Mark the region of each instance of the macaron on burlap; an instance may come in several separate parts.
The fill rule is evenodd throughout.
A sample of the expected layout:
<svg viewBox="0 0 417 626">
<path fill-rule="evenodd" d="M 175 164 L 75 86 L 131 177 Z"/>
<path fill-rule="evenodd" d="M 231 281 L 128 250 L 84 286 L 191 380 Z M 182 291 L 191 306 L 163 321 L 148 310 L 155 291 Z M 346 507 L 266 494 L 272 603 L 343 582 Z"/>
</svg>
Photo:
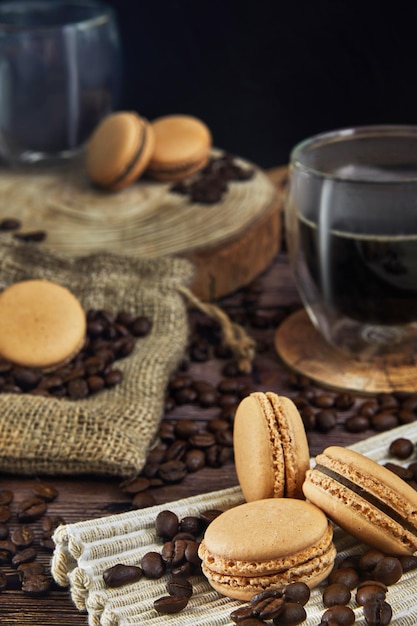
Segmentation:
<svg viewBox="0 0 417 626">
<path fill-rule="evenodd" d="M 42 297 L 42 287 L 55 283 L 59 290 L 70 291 L 86 311 L 103 309 L 115 314 L 122 310 L 135 315 L 145 315 L 151 320 L 152 330 L 147 336 L 137 340 L 132 354 L 118 362 L 118 368 L 123 371 L 123 379 L 120 384 L 83 399 L 71 400 L 67 398 L 42 397 L 29 394 L 0 393 L 0 470 L 13 473 L 70 475 L 90 473 L 129 476 L 138 472 L 144 464 L 149 447 L 154 438 L 163 412 L 165 388 L 171 374 L 183 356 L 188 334 L 187 304 L 181 292 L 192 280 L 193 267 L 184 260 L 167 258 L 143 260 L 103 253 L 79 257 L 63 257 L 35 244 L 23 244 L 3 234 L 0 239 L 0 290 L 30 279 L 34 297 Z"/>
</svg>

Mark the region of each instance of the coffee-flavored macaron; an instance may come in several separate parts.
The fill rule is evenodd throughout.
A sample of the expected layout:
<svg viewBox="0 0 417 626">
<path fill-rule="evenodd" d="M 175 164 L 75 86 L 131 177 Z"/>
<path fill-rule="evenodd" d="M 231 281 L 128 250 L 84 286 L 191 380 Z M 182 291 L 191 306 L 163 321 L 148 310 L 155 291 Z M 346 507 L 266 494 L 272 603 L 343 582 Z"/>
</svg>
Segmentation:
<svg viewBox="0 0 417 626">
<path fill-rule="evenodd" d="M 154 149 L 154 132 L 148 121 L 136 113 L 129 111 L 121 111 L 109 115 L 97 126 L 86 146 L 86 172 L 92 182 L 96 185 L 110 191 L 118 191 L 133 183 L 140 177 L 147 167 Z"/>
<path fill-rule="evenodd" d="M 84 309 L 78 299 L 66 288 L 49 280 L 35 279 L 17 282 L 6 288 L 0 295 L 0 357 L 17 365 L 48 370 L 53 369 L 67 362 L 79 352 L 84 344 L 86 333 L 86 317 Z"/>
<path fill-rule="evenodd" d="M 212 143 L 212 139 L 210 131 L 206 124 L 200 119 L 187 115 L 169 115 L 154 120 L 151 125 L 154 132 L 155 142 L 154 150 L 147 169 L 147 174 L 153 178 L 162 181 L 174 181 L 181 180 L 200 170 L 207 164 L 210 154 Z"/>
<path fill-rule="evenodd" d="M 310 465 L 309 447 L 304 426 L 300 415 L 292 400 L 284 396 L 279 396 L 273 392 L 254 392 L 241 401 L 236 412 L 234 422 L 234 453 L 237 476 L 245 499 L 249 501 L 272 497 L 288 497 L 303 498 L 302 486 L 306 472 Z"/>
<path fill-rule="evenodd" d="M 323 512 L 312 504 L 300 499 L 284 498 L 269 498 L 239 505 L 219 515 L 207 528 L 199 548 L 199 555 L 202 560 L 202 570 L 211 586 L 221 594 L 235 599 L 248 600 L 254 594 L 273 587 L 282 587 L 291 582 L 303 582 L 312 588 L 324 580 L 333 568 L 336 552 L 333 542 L 333 531 L 331 525 Z"/>
<path fill-rule="evenodd" d="M 417 549 L 417 492 L 408 484 L 388 469 L 358 452 L 340 446 L 330 446 L 316 457 L 316 465 L 307 472 L 303 490 L 307 499 L 319 507 L 338 525 L 361 541 L 386 553 L 397 554 L 413 554 Z"/>
</svg>

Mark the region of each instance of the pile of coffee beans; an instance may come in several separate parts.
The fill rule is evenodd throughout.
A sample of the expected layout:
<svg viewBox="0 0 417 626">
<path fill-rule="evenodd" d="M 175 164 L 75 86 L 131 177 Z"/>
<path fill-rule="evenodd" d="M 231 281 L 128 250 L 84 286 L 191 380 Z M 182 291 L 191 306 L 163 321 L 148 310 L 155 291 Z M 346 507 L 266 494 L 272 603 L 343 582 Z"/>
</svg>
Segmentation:
<svg viewBox="0 0 417 626">
<path fill-rule="evenodd" d="M 243 625 L 249 626 L 259 624 L 266 624 L 266 620 L 272 620 L 275 625 L 282 626 L 286 625 L 289 626 L 299 624 L 305 620 L 307 616 L 304 606 L 308 601 L 310 597 L 310 589 L 305 583 L 299 582 L 288 583 L 283 589 L 272 588 L 256 594 L 252 596 L 248 604 L 242 606 L 232 611 L 230 616 L 233 622 Z"/>
<path fill-rule="evenodd" d="M 254 175 L 254 168 L 243 167 L 239 164 L 234 156 L 228 153 L 224 153 L 220 156 L 211 158 L 206 166 L 190 179 L 181 181 L 171 186 L 170 191 L 176 193 L 189 196 L 190 202 L 205 204 L 214 204 L 220 202 L 225 194 L 228 190 L 228 185 L 230 181 L 241 182 L 252 179 Z"/>
<path fill-rule="evenodd" d="M 167 584 L 167 595 L 155 600 L 154 607 L 159 613 L 170 614 L 176 613 L 185 608 L 193 592 L 192 584 L 188 580 L 190 576 L 201 573 L 201 561 L 198 555 L 198 548 L 201 537 L 210 522 L 223 512 L 215 509 L 204 511 L 197 516 L 185 516 L 180 520 L 175 512 L 167 509 L 160 512 L 157 516 L 155 522 L 155 531 L 157 536 L 163 543 L 160 552 L 151 551 L 142 556 L 140 565 L 117 564 L 103 571 L 103 579 L 106 587 L 118 587 L 138 581 L 143 576 L 152 579 L 159 579 L 166 574 L 170 575 Z"/>
<path fill-rule="evenodd" d="M 44 372 L 39 369 L 19 366 L 6 361 L 0 361 L 0 393 L 29 393 L 33 395 L 75 400 L 88 397 L 104 389 L 108 389 L 120 383 L 123 378 L 123 372 L 114 366 L 115 361 L 126 357 L 132 353 L 137 338 L 146 336 L 151 331 L 151 321 L 145 316 L 137 316 L 121 311 L 115 315 L 105 310 L 88 310 L 87 315 L 87 335 L 83 348 L 69 363 L 50 372 Z"/>
<path fill-rule="evenodd" d="M 25 595 L 36 597 L 47 595 L 54 586 L 48 565 L 41 562 L 43 560 L 49 562 L 49 557 L 54 548 L 52 536 L 58 525 L 66 523 L 62 517 L 47 515 L 49 503 L 54 501 L 59 495 L 57 489 L 51 484 L 38 481 L 33 483 L 31 496 L 16 502 L 14 493 L 7 489 L 0 489 L 0 592 L 9 589 L 20 589 Z"/>
</svg>

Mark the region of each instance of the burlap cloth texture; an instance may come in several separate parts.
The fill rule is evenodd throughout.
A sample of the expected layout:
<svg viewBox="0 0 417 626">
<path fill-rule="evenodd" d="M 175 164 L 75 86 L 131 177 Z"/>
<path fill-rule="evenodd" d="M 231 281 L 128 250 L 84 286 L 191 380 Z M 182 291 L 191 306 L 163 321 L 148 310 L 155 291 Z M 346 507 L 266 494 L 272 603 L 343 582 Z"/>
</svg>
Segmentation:
<svg viewBox="0 0 417 626">
<path fill-rule="evenodd" d="M 213 590 L 203 576 L 194 576 L 190 578 L 194 591 L 187 607 L 177 615 L 160 615 L 153 607 L 154 600 L 167 594 L 166 586 L 168 575 L 156 581 L 144 578 L 137 582 L 114 589 L 106 588 L 103 581 L 103 572 L 107 567 L 120 563 L 139 565 L 143 554 L 154 550 L 160 552 L 162 545 L 155 532 L 155 519 L 158 512 L 164 509 L 172 509 L 180 518 L 186 515 L 196 515 L 205 510 L 214 508 L 225 510 L 244 501 L 239 487 L 235 487 L 141 510 L 60 526 L 53 535 L 56 545 L 52 562 L 52 573 L 57 583 L 64 586 L 69 585 L 72 599 L 79 610 L 88 612 L 88 622 L 90 626 L 139 626 L 143 624 L 179 626 L 214 626 L 233 625 L 230 615 L 231 611 L 242 603 L 221 596 Z M 392 626 L 415 626 L 417 622 L 416 570 L 403 574 L 399 582 L 389 587 L 387 598 L 393 609 Z M 417 423 L 412 423 L 375 436 L 350 447 L 382 464 L 392 459 L 387 451 L 393 438 L 405 437 L 415 441 L 417 434 Z M 337 551 L 337 562 L 352 554 L 361 554 L 367 547 L 335 525 L 334 538 Z M 306 607 L 307 619 L 303 622 L 303 626 L 318 626 L 324 611 L 322 595 L 324 587 L 320 586 L 312 591 L 311 597 Z M 356 625 L 366 626 L 362 608 L 356 604 L 354 590 L 349 605 L 355 611 Z"/>
<path fill-rule="evenodd" d="M 85 309 L 106 309 L 113 313 L 123 310 L 135 314 L 148 316 L 152 323 L 152 332 L 147 336 L 137 340 L 133 354 L 116 362 L 124 374 L 123 383 L 83 400 L 45 398 L 24 394 L 0 393 L 0 471 L 27 474 L 80 474 L 91 473 L 129 476 L 138 473 L 144 464 L 147 452 L 155 436 L 163 411 L 165 389 L 170 376 L 183 356 L 188 336 L 187 304 L 180 290 L 192 282 L 193 268 L 187 261 L 166 257 L 153 260 L 143 260 L 107 254 L 97 254 L 75 258 L 61 257 L 38 245 L 18 243 L 3 235 L 0 239 L 0 290 L 15 282 L 32 278 L 45 278 L 67 287 L 77 296 Z"/>
</svg>

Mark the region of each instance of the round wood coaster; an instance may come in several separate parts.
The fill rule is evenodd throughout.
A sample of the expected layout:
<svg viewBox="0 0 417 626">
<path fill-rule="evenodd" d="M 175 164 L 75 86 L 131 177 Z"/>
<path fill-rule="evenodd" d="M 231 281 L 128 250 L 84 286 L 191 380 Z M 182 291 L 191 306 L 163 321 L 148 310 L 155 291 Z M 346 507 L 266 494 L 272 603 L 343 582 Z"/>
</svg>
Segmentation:
<svg viewBox="0 0 417 626">
<path fill-rule="evenodd" d="M 243 168 L 254 169 L 252 179 L 230 182 L 221 200 L 213 205 L 191 202 L 189 196 L 171 191 L 172 184 L 152 181 L 143 177 L 126 189 L 112 193 L 99 190 L 93 187 L 87 177 L 82 159 L 53 167 L 35 167 L 0 171 L 0 218 L 13 217 L 22 220 L 22 231 L 45 230 L 48 236 L 43 245 L 63 254 L 80 255 L 104 251 L 149 258 L 170 255 L 182 256 L 194 263 L 196 270 L 193 291 L 201 299 L 210 300 L 230 293 L 249 282 L 269 265 L 281 246 L 281 218 L 282 190 L 262 170 L 236 157 L 236 162 Z M 221 155 L 220 151 L 213 151 L 213 157 Z"/>
<path fill-rule="evenodd" d="M 417 391 L 417 365 L 409 364 L 401 364 L 398 360 L 394 363 L 381 357 L 369 362 L 350 359 L 339 352 L 327 343 L 311 322 L 306 311 L 302 309 L 289 316 L 278 328 L 275 334 L 275 347 L 280 357 L 290 368 L 331 389 L 340 390 L 349 390 L 366 394 L 375 393 L 387 393 L 395 391 Z"/>
</svg>

